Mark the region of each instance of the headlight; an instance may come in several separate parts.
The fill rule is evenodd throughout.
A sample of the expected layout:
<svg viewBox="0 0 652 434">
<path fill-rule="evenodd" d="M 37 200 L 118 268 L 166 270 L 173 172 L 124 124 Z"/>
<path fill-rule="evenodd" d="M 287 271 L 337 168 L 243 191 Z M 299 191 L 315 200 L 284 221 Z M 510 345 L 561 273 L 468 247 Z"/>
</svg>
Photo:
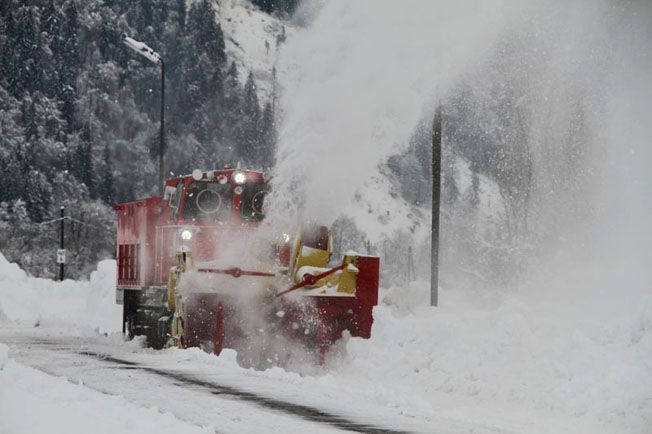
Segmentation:
<svg viewBox="0 0 652 434">
<path fill-rule="evenodd" d="M 286 243 L 290 241 L 290 235 L 286 233 L 283 233 L 282 236 L 283 239 Z"/>
<path fill-rule="evenodd" d="M 242 184 L 246 181 L 246 177 L 244 173 L 242 172 L 234 172 L 233 175 L 233 179 L 236 184 Z"/>
<path fill-rule="evenodd" d="M 192 237 L 192 233 L 191 231 L 186 229 L 181 232 L 181 238 L 184 240 L 190 240 Z"/>
</svg>

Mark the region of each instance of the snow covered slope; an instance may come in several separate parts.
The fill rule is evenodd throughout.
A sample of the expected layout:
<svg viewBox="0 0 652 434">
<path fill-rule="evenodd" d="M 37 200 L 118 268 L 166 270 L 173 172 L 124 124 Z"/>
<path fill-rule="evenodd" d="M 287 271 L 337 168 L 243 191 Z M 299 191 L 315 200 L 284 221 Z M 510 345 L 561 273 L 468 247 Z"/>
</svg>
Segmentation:
<svg viewBox="0 0 652 434">
<path fill-rule="evenodd" d="M 272 98 L 273 87 L 273 70 L 277 57 L 279 44 L 282 43 L 284 32 L 284 23 L 272 16 L 261 11 L 246 0 L 215 0 L 216 17 L 224 32 L 226 49 L 228 58 L 236 63 L 241 82 L 245 82 L 249 72 L 253 72 L 257 87 L 261 94 L 263 103 Z"/>
</svg>

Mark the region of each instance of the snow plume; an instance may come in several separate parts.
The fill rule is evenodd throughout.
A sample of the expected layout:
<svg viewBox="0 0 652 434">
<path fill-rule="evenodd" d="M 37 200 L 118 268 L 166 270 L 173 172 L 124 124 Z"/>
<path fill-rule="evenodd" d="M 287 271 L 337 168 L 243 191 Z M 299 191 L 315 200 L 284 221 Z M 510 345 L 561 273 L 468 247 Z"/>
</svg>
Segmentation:
<svg viewBox="0 0 652 434">
<path fill-rule="evenodd" d="M 651 147 L 652 81 L 652 3 L 643 1 L 540 1 L 526 2 L 429 1 L 405 3 L 388 1 L 322 2 L 314 11 L 307 27 L 294 31 L 282 50 L 279 68 L 282 109 L 275 194 L 301 205 L 303 216 L 329 223 L 356 200 L 383 201 L 393 213 L 401 204 L 389 204 L 377 166 L 404 145 L 419 120 L 441 100 L 449 117 L 465 103 L 477 133 L 472 144 L 482 152 L 491 138 L 508 150 L 522 153 L 531 166 L 531 179 L 508 178 L 497 199 L 506 203 L 529 182 L 525 195 L 509 209 L 497 229 L 513 243 L 500 252 L 493 239 L 482 239 L 481 250 L 464 249 L 442 266 L 442 273 L 462 256 L 499 256 L 531 266 L 519 276 L 517 293 L 480 291 L 490 286 L 448 285 L 437 311 L 417 310 L 408 320 L 425 322 L 412 328 L 378 307 L 371 341 L 351 340 L 347 348 L 356 374 L 381 360 L 377 378 L 404 380 L 399 367 L 414 375 L 414 389 L 426 383 L 449 394 L 464 393 L 456 382 L 471 377 L 468 395 L 485 394 L 489 402 L 502 394 L 495 391 L 513 381 L 503 394 L 509 402 L 525 397 L 537 407 L 558 406 L 572 414 L 621 425 L 615 432 L 650 432 L 650 325 L 652 238 Z M 357 226 L 364 231 L 388 232 L 394 229 L 371 217 Z M 442 225 L 442 244 L 460 244 L 454 229 Z M 499 324 L 480 346 L 472 342 L 492 326 Z M 414 342 L 415 355 L 406 353 L 402 339 Z M 482 222 L 466 229 L 481 238 Z M 505 360 L 528 371 L 520 377 Z M 485 325 L 470 318 L 476 314 L 487 317 Z M 426 330 L 422 342 L 412 339 L 419 330 Z M 388 364 L 382 348 L 397 358 Z M 468 369 L 459 363 L 468 360 L 477 365 Z M 442 331 L 442 336 L 433 339 L 433 330 Z M 463 301 L 455 313 L 456 297 Z M 393 265 L 383 257 L 383 268 Z M 399 328 L 393 341 L 388 335 Z M 405 368 L 405 359 L 415 363 Z"/>
<path fill-rule="evenodd" d="M 541 229 L 534 283 L 523 288 L 534 297 L 547 299 L 555 303 L 566 300 L 569 318 L 599 318 L 604 315 L 629 314 L 645 303 L 644 297 L 652 297 L 652 276 L 649 265 L 652 255 L 652 229 L 649 224 L 652 213 L 652 195 L 648 192 L 652 182 L 649 167 L 652 157 L 650 117 L 652 113 L 652 82 L 648 79 L 652 64 L 652 5 L 648 2 L 590 2 L 578 1 L 563 9 L 550 11 L 542 27 L 546 31 L 544 35 L 529 34 L 528 39 L 534 52 L 528 60 L 531 74 L 523 84 L 523 103 L 527 106 L 529 135 L 527 144 L 533 152 L 534 170 L 531 223 Z"/>
<path fill-rule="evenodd" d="M 298 30 L 283 47 L 278 67 L 281 90 L 280 102 L 283 112 L 280 126 L 275 185 L 277 197 L 290 197 L 302 206 L 303 217 L 317 219 L 329 224 L 353 201 L 357 191 L 376 174 L 380 161 L 406 144 L 408 138 L 425 109 L 431 109 L 435 101 L 469 65 L 485 57 L 493 44 L 509 24 L 524 13 L 522 2 L 503 1 L 487 3 L 463 0 L 452 2 L 424 1 L 407 6 L 399 2 L 357 1 L 329 1 L 313 12 L 308 4 L 303 7 L 316 15 L 308 28 Z"/>
<path fill-rule="evenodd" d="M 619 265 L 623 275 L 649 276 L 642 267 L 652 256 L 649 225 L 643 223 L 650 215 L 649 175 L 643 163 L 650 160 L 648 120 L 650 113 L 651 8 L 649 2 L 619 2 L 606 0 L 477 2 L 464 1 L 415 1 L 409 5 L 388 1 L 347 1 L 306 2 L 298 15 L 307 27 L 295 29 L 282 47 L 278 66 L 281 107 L 275 188 L 277 208 L 271 214 L 299 213 L 299 220 L 316 219 L 328 225 L 343 211 L 353 216 L 372 241 L 398 228 L 406 228 L 406 219 L 383 222 L 379 213 L 407 214 L 406 205 L 389 199 L 389 184 L 377 169 L 388 155 L 402 151 L 419 120 L 429 115 L 439 100 L 444 102 L 444 112 L 453 115 L 461 99 L 479 115 L 472 121 L 479 153 L 487 149 L 487 136 L 510 153 L 521 153 L 532 169 L 528 175 L 518 162 L 513 166 L 518 173 L 501 186 L 502 202 L 506 202 L 504 235 L 510 242 L 536 246 L 535 252 L 524 250 L 523 254 L 549 259 L 562 251 L 574 260 L 583 257 L 595 268 L 596 262 L 613 264 L 616 248 L 620 259 L 636 253 L 635 259 Z M 455 243 L 455 234 L 444 224 L 441 237 Z M 649 286 L 650 280 L 636 282 L 638 288 Z M 492 175 L 501 177 L 500 163 Z M 606 252 L 603 258 L 596 258 L 594 252 Z"/>
</svg>

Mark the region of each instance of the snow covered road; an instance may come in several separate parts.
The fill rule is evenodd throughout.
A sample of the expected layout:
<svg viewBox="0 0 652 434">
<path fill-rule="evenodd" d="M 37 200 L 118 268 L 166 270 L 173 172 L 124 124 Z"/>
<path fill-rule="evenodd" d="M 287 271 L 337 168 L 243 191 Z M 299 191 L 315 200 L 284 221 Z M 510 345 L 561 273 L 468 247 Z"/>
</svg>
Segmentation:
<svg viewBox="0 0 652 434">
<path fill-rule="evenodd" d="M 245 378 L 227 369 L 215 369 L 213 362 L 219 360 L 198 350 L 151 352 L 140 349 L 137 345 L 126 344 L 115 337 L 95 337 L 87 338 L 64 336 L 42 328 L 0 328 L 0 341 L 10 346 L 12 360 L 51 375 L 67 378 L 71 382 L 110 395 L 118 395 L 139 406 L 153 407 L 199 427 L 213 427 L 215 432 L 242 433 L 267 432 L 302 433 L 353 432 L 388 434 L 403 432 L 452 433 L 474 432 L 481 433 L 497 433 L 505 431 L 442 419 L 438 420 L 402 414 L 391 409 L 371 407 L 364 391 L 345 400 L 338 394 L 306 390 L 301 384 L 293 384 L 261 376 L 252 371 Z M 322 406 L 312 405 L 320 399 Z"/>
</svg>

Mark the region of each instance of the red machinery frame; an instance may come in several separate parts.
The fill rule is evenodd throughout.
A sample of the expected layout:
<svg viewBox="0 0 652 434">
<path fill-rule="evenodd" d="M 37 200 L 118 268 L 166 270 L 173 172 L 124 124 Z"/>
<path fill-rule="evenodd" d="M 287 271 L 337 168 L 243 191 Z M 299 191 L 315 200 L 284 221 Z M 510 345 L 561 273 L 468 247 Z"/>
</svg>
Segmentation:
<svg viewBox="0 0 652 434">
<path fill-rule="evenodd" d="M 117 302 L 124 304 L 123 325 L 129 315 L 135 315 L 134 303 L 143 303 L 145 293 L 149 291 L 167 291 L 169 271 L 176 263 L 177 248 L 188 243 L 196 261 L 209 261 L 216 245 L 236 243 L 253 233 L 259 223 L 242 220 L 242 195 L 238 194 L 233 177 L 235 172 L 244 173 L 247 183 L 267 183 L 261 172 L 233 169 L 226 170 L 203 172 L 200 179 L 192 176 L 184 176 L 168 179 L 165 184 L 165 191 L 171 193 L 182 182 L 184 192 L 180 200 L 176 218 L 170 216 L 173 210 L 169 201 L 159 197 L 155 197 L 119 204 L 115 207 L 118 218 L 117 251 Z M 309 338 L 299 333 L 293 325 L 302 320 L 301 315 L 292 301 L 296 297 L 280 297 L 276 302 L 286 310 L 287 315 L 278 321 L 286 334 L 299 340 L 308 340 L 317 345 L 321 362 L 329 346 L 341 337 L 343 331 L 348 330 L 354 336 L 369 338 L 373 321 L 372 310 L 377 303 L 379 262 L 378 257 L 358 255 L 357 260 L 359 272 L 355 294 L 347 296 L 308 295 L 312 298 L 319 320 L 318 332 Z M 214 182 L 225 179 L 232 185 L 231 221 L 219 222 L 200 222 L 183 219 L 183 212 L 186 202 L 186 191 L 191 182 L 201 180 Z M 196 299 L 210 310 L 213 323 L 202 334 L 209 334 L 213 343 L 213 351 L 218 355 L 228 338 L 225 334 L 225 322 L 229 319 L 228 299 L 212 295 L 198 295 Z M 223 270 L 199 268 L 197 272 L 225 274 L 231 277 L 236 287 L 241 276 L 270 275 L 262 272 L 231 267 Z M 286 266 L 289 259 L 289 244 L 279 250 L 278 261 Z M 185 230 L 194 231 L 198 236 L 190 243 L 180 239 L 180 232 Z M 167 307 L 164 301 L 145 301 L 164 315 Z M 200 343 L 190 336 L 183 345 L 197 347 Z M 301 283 L 290 288 L 301 294 Z M 207 326 L 195 325 L 198 330 Z"/>
</svg>

